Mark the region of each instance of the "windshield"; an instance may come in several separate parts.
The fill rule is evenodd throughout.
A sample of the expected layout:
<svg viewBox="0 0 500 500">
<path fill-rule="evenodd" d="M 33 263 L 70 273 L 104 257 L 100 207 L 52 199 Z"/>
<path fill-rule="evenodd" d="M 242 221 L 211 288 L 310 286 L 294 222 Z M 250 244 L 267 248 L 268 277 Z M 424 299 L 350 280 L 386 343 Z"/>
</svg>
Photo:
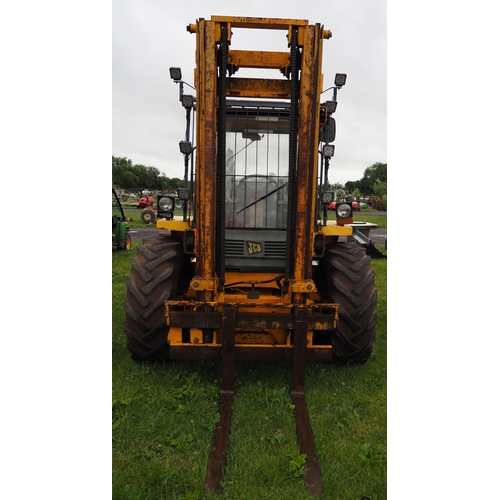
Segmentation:
<svg viewBox="0 0 500 500">
<path fill-rule="evenodd" d="M 226 228 L 255 228 L 282 229 L 286 228 L 286 219 L 289 148 L 289 112 L 281 103 L 279 107 L 272 107 L 267 103 L 259 107 L 229 106 L 227 114 L 226 135 Z"/>
</svg>

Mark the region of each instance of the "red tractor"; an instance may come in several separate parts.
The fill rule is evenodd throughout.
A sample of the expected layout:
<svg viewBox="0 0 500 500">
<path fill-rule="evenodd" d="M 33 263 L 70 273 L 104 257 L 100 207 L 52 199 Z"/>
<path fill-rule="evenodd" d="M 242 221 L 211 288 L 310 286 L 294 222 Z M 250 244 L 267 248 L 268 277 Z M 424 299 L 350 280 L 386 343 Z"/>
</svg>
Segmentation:
<svg viewBox="0 0 500 500">
<path fill-rule="evenodd" d="M 142 208 L 148 206 L 153 206 L 154 202 L 153 201 L 153 197 L 151 196 L 144 196 L 140 198 L 139 203 L 139 208 Z"/>
<path fill-rule="evenodd" d="M 352 209 L 355 210 L 360 211 L 361 209 L 358 202 L 356 201 L 352 201 Z M 334 201 L 330 203 L 328 207 L 328 210 L 336 210 L 336 202 Z"/>
</svg>

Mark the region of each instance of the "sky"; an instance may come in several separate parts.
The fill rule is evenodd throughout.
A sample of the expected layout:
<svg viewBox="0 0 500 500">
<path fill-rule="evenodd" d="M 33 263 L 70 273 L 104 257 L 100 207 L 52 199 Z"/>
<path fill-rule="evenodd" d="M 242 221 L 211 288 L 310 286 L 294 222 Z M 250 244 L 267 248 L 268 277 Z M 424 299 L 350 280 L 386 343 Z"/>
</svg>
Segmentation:
<svg viewBox="0 0 500 500">
<path fill-rule="evenodd" d="M 342 184 L 361 179 L 366 168 L 377 162 L 387 163 L 387 12 L 385 0 L 317 1 L 274 1 L 230 2 L 199 0 L 176 4 L 162 0 L 122 0 L 113 2 L 112 22 L 112 155 L 118 157 L 127 157 L 135 164 L 155 167 L 168 177 L 182 178 L 184 174 L 183 160 L 178 145 L 185 132 L 185 113 L 178 100 L 178 87 L 169 77 L 170 66 L 181 66 L 184 80 L 193 86 L 195 35 L 187 32 L 186 26 L 201 18 L 209 19 L 214 15 L 291 18 L 306 19 L 312 24 L 319 23 L 332 32 L 332 37 L 323 43 L 323 57 L 324 91 L 333 85 L 335 73 L 347 73 L 347 83 L 337 94 L 338 106 L 335 115 L 337 131 L 335 156 L 330 164 L 329 182 Z M 266 41 L 260 36 L 244 47 L 259 50 L 287 50 L 282 38 Z M 332 90 L 324 93 L 325 100 L 332 97 Z M 234 44 L 239 40 L 235 35 Z"/>
</svg>

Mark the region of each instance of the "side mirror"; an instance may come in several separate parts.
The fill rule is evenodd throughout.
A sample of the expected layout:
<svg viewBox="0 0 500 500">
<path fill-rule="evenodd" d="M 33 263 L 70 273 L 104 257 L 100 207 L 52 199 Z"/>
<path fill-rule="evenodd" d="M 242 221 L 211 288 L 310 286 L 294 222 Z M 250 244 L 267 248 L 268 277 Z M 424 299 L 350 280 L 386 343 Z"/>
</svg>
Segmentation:
<svg viewBox="0 0 500 500">
<path fill-rule="evenodd" d="M 334 141 L 336 136 L 336 123 L 334 117 L 329 117 L 327 123 L 322 127 L 320 135 L 320 141 L 324 143 L 328 144 Z"/>
</svg>

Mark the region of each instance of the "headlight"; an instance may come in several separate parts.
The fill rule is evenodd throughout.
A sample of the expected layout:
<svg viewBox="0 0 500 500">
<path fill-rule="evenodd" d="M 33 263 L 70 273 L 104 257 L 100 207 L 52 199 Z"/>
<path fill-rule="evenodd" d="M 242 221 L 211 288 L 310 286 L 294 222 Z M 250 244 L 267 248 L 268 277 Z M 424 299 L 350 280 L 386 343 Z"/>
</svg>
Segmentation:
<svg viewBox="0 0 500 500">
<path fill-rule="evenodd" d="M 352 213 L 352 209 L 350 205 L 351 204 L 343 203 L 339 203 L 336 209 L 337 217 L 338 218 L 348 218 L 350 217 Z"/>
<path fill-rule="evenodd" d="M 169 196 L 158 196 L 158 218 L 163 218 L 172 219 L 175 205 L 175 199 Z"/>
<path fill-rule="evenodd" d="M 159 203 L 158 201 L 160 211 L 164 211 L 169 212 L 173 211 L 173 209 L 174 203 L 172 198 L 168 197 L 162 197 L 164 198 L 160 198 Z"/>
</svg>

